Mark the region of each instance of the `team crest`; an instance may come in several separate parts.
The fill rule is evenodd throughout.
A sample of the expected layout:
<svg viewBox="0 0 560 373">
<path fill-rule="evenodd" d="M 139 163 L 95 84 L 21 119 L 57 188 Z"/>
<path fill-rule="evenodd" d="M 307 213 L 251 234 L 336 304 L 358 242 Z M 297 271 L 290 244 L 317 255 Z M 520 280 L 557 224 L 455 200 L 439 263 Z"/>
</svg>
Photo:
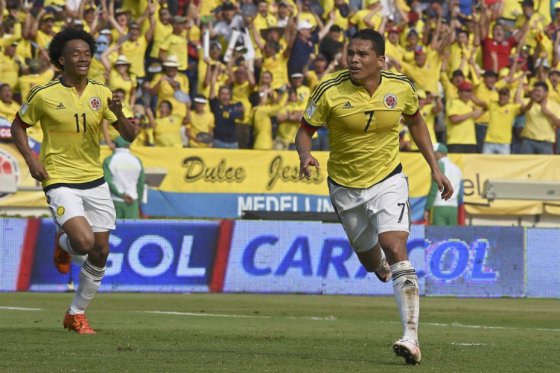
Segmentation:
<svg viewBox="0 0 560 373">
<path fill-rule="evenodd" d="M 101 102 L 100 98 L 96 97 L 92 97 L 89 101 L 90 107 L 93 109 L 91 110 L 98 111 L 101 107 Z"/>
<path fill-rule="evenodd" d="M 61 217 L 65 212 L 65 208 L 63 206 L 59 206 L 56 211 L 58 217 Z"/>
<path fill-rule="evenodd" d="M 393 109 L 396 107 L 397 103 L 397 98 L 394 94 L 390 93 L 384 96 L 384 105 L 389 108 L 392 109 Z"/>
</svg>

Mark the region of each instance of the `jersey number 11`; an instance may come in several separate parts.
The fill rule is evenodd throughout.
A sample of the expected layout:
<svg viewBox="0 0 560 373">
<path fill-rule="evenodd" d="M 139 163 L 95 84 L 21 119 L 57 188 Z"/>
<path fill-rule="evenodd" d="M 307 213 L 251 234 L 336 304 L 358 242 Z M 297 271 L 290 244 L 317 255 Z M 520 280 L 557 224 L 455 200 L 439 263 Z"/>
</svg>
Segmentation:
<svg viewBox="0 0 560 373">
<path fill-rule="evenodd" d="M 79 114 L 74 114 L 74 115 L 76 126 L 77 133 L 81 132 L 80 131 L 79 118 Z M 82 113 L 81 115 L 82 119 L 83 132 L 86 132 L 86 113 Z"/>
</svg>

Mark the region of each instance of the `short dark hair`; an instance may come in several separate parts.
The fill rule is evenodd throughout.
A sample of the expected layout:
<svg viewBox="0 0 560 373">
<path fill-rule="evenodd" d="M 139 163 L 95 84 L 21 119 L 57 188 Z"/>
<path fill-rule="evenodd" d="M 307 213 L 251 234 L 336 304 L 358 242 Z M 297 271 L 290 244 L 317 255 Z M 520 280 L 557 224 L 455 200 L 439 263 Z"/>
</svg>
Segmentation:
<svg viewBox="0 0 560 373">
<path fill-rule="evenodd" d="M 49 46 L 49 57 L 52 64 L 58 69 L 62 71 L 64 67 L 60 64 L 59 60 L 63 52 L 65 46 L 69 41 L 74 40 L 82 40 L 89 45 L 91 55 L 93 56 L 96 51 L 96 44 L 94 39 L 92 35 L 82 29 L 72 28 L 66 28 L 55 35 L 52 40 Z"/>
<path fill-rule="evenodd" d="M 374 30 L 370 29 L 361 29 L 352 35 L 351 40 L 357 39 L 364 40 L 368 40 L 372 43 L 372 48 L 379 57 L 385 55 L 385 40 L 383 36 L 378 32 Z"/>
<path fill-rule="evenodd" d="M 160 102 L 158 106 L 162 106 L 160 105 L 165 104 L 169 106 L 171 112 L 173 111 L 173 107 L 172 103 L 168 100 L 164 100 Z"/>
<path fill-rule="evenodd" d="M 538 81 L 533 84 L 533 88 L 542 87 L 547 93 L 549 90 L 547 83 L 542 81 Z"/>
</svg>

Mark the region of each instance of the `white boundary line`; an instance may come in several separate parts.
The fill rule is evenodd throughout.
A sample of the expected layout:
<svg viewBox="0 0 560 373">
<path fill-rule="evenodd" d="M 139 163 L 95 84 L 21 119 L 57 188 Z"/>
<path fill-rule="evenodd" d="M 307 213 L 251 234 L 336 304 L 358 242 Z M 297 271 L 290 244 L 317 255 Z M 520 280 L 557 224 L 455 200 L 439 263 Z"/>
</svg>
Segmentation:
<svg viewBox="0 0 560 373">
<path fill-rule="evenodd" d="M 24 311 L 41 311 L 44 309 L 40 308 L 34 308 L 18 307 L 0 306 L 0 310 L 5 310 Z"/>
<path fill-rule="evenodd" d="M 460 342 L 452 342 L 451 345 L 458 346 L 475 347 L 483 346 L 487 346 L 489 344 L 483 343 L 478 343 Z"/>
<path fill-rule="evenodd" d="M 205 317 L 211 317 L 234 318 L 245 318 L 268 319 L 276 318 L 277 317 L 269 316 L 243 315 L 225 314 L 202 313 L 188 312 L 165 311 L 134 311 L 136 312 L 153 314 L 172 315 L 184 316 Z M 325 317 L 310 316 L 304 317 L 285 317 L 291 319 L 305 320 L 324 321 L 334 321 L 338 319 L 332 315 Z"/>
<path fill-rule="evenodd" d="M 420 322 L 420 325 L 436 326 L 443 327 L 453 327 L 464 328 L 477 329 L 500 330 L 529 330 L 533 331 L 556 332 L 560 332 L 560 329 L 544 328 L 533 328 L 511 327 L 491 326 L 475 325 L 471 325 L 463 324 L 456 322 L 450 324 L 446 323 L 434 323 Z M 401 324 L 400 322 L 390 321 L 392 323 Z"/>
</svg>

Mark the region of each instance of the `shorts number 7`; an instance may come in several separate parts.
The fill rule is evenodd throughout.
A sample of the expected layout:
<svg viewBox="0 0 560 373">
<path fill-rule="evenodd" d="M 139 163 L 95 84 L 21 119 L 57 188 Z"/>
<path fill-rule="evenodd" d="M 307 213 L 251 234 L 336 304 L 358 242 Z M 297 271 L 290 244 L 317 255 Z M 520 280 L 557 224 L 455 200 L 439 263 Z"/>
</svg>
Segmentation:
<svg viewBox="0 0 560 373">
<path fill-rule="evenodd" d="M 406 203 L 397 203 L 397 205 L 401 207 L 401 210 L 400 215 L 398 221 L 398 223 L 401 223 L 403 218 L 405 206 L 406 206 Z"/>
</svg>

